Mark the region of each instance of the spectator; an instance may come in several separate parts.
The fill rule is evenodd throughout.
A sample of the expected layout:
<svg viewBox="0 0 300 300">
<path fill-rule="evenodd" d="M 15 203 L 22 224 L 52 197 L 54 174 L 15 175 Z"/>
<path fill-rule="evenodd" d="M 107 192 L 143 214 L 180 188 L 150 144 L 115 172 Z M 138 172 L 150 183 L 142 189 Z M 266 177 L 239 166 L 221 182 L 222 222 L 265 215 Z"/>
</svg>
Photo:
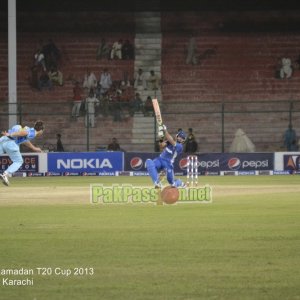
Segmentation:
<svg viewBox="0 0 300 300">
<path fill-rule="evenodd" d="M 119 89 L 115 89 L 111 95 L 110 98 L 111 103 L 110 106 L 114 117 L 113 121 L 115 122 L 119 122 L 122 121 L 122 114 L 121 97 L 121 92 Z"/>
<path fill-rule="evenodd" d="M 196 140 L 195 137 L 194 132 L 193 134 L 193 130 L 194 129 L 190 128 L 188 130 L 188 138 L 195 140 Z"/>
<path fill-rule="evenodd" d="M 61 134 L 58 133 L 56 136 L 57 138 L 56 148 L 56 152 L 64 152 L 64 148 L 61 140 Z"/>
<path fill-rule="evenodd" d="M 185 147 L 185 152 L 188 153 L 196 153 L 198 149 L 198 143 L 196 141 L 195 137 L 193 133 L 193 129 L 191 128 L 189 128 L 188 131 L 188 135 Z"/>
<path fill-rule="evenodd" d="M 126 93 L 126 91 L 128 88 L 128 87 L 123 79 L 120 83 L 119 89 L 122 91 L 122 95 L 125 91 Z"/>
<path fill-rule="evenodd" d="M 78 81 L 77 82 L 76 80 L 75 85 L 73 88 L 73 97 L 74 103 L 73 101 L 72 116 L 74 118 L 78 118 L 80 114 L 80 110 L 82 103 L 82 97 L 83 91 Z"/>
<path fill-rule="evenodd" d="M 57 67 L 53 67 L 53 65 L 50 69 L 50 72 L 49 70 L 48 75 L 53 84 L 56 84 L 60 86 L 63 86 L 63 76 L 62 72 L 57 69 Z"/>
<path fill-rule="evenodd" d="M 110 144 L 108 144 L 107 149 L 109 151 L 122 151 L 120 146 L 116 138 L 114 138 L 116 137 L 112 138 L 112 140 Z"/>
<path fill-rule="evenodd" d="M 133 45 L 128 41 L 130 40 L 125 40 L 124 44 L 122 46 L 122 58 L 123 60 L 127 60 L 134 59 L 134 49 Z"/>
<path fill-rule="evenodd" d="M 188 46 L 187 47 L 187 51 L 186 64 L 191 64 L 195 65 L 199 62 L 198 61 L 196 54 L 197 50 L 196 41 L 194 37 L 191 37 L 189 40 Z"/>
<path fill-rule="evenodd" d="M 97 49 L 96 55 L 96 59 L 99 60 L 103 58 L 109 59 L 107 58 L 109 58 L 110 50 L 111 52 L 110 47 L 106 41 L 105 38 L 102 38 L 100 43 Z"/>
<path fill-rule="evenodd" d="M 292 66 L 291 59 L 287 57 L 283 57 L 282 59 L 281 57 L 281 62 L 280 77 L 281 79 L 286 78 L 290 78 L 292 75 L 293 69 L 292 71 Z"/>
<path fill-rule="evenodd" d="M 100 76 L 99 86 L 100 90 L 100 96 L 102 96 L 108 92 L 112 85 L 112 80 L 111 75 L 108 70 L 109 69 L 105 68 L 104 69 Z"/>
<path fill-rule="evenodd" d="M 121 59 L 122 59 L 122 46 L 123 42 L 122 39 L 118 39 L 120 40 L 115 42 L 114 43 L 111 50 L 111 59 L 116 59 L 114 58 Z"/>
<path fill-rule="evenodd" d="M 230 148 L 229 152 L 237 153 L 250 152 L 255 152 L 255 146 L 242 129 L 238 129 L 235 134 L 235 136 L 231 145 Z"/>
<path fill-rule="evenodd" d="M 151 96 L 148 96 L 144 104 L 144 116 L 152 116 L 154 115 L 154 111 L 153 107 L 152 100 Z"/>
<path fill-rule="evenodd" d="M 159 89 L 159 79 L 158 75 L 155 74 L 154 70 L 151 70 L 150 72 L 150 76 L 148 78 L 148 86 L 150 90 L 155 90 Z"/>
<path fill-rule="evenodd" d="M 146 90 L 147 88 L 147 84 L 145 74 L 144 74 L 142 69 L 140 68 L 137 73 L 134 81 L 134 88 L 138 90 Z"/>
<path fill-rule="evenodd" d="M 44 53 L 46 66 L 48 71 L 51 67 L 57 68 L 60 60 L 61 59 L 61 55 L 60 51 L 57 47 L 52 39 L 49 39 L 47 44 L 44 47 L 43 45 L 42 52 Z"/>
<path fill-rule="evenodd" d="M 288 129 L 285 131 L 284 136 L 284 146 L 286 147 L 287 151 L 293 151 L 292 149 L 292 145 L 294 145 L 296 143 L 297 139 L 296 131 L 293 128 L 292 124 L 289 124 Z"/>
<path fill-rule="evenodd" d="M 40 90 L 40 91 L 44 88 L 48 88 L 48 90 L 52 90 L 53 89 L 53 85 L 52 82 L 49 77 L 46 71 L 42 71 L 42 72 L 38 80 L 38 90 Z"/>
<path fill-rule="evenodd" d="M 45 71 L 48 69 L 46 69 L 45 56 L 42 51 L 41 49 L 38 49 L 34 55 L 34 66 L 41 66 L 44 72 Z"/>
<path fill-rule="evenodd" d="M 289 151 L 299 151 L 299 144 L 297 144 L 297 140 L 293 140 L 291 146 L 291 150 Z"/>
<path fill-rule="evenodd" d="M 89 91 L 97 87 L 97 79 L 94 73 L 87 69 L 86 73 L 84 77 L 83 86 L 83 88 L 87 89 Z"/>
<path fill-rule="evenodd" d="M 110 102 L 110 96 L 107 94 L 103 95 L 100 99 L 100 110 L 101 114 L 105 117 L 107 117 L 109 113 L 110 104 L 111 100 Z"/>
<path fill-rule="evenodd" d="M 134 97 L 134 91 L 132 87 L 127 85 L 126 85 L 125 81 L 121 81 L 121 83 L 119 89 L 121 92 L 120 99 L 124 108 L 126 105 L 128 108 L 131 99 Z"/>
<path fill-rule="evenodd" d="M 128 71 L 124 71 L 123 74 L 123 80 L 128 87 L 132 86 L 131 85 L 129 77 Z"/>
<path fill-rule="evenodd" d="M 132 101 L 131 100 L 129 105 L 130 107 L 130 115 L 133 116 L 136 112 L 140 112 L 143 111 L 143 102 L 139 93 L 136 93 L 134 99 Z"/>
<path fill-rule="evenodd" d="M 92 90 L 91 88 L 88 96 L 85 101 L 85 108 L 86 112 L 85 121 L 85 126 L 88 127 L 95 127 L 95 106 L 99 106 L 100 102 L 95 96 L 93 88 Z"/>
</svg>

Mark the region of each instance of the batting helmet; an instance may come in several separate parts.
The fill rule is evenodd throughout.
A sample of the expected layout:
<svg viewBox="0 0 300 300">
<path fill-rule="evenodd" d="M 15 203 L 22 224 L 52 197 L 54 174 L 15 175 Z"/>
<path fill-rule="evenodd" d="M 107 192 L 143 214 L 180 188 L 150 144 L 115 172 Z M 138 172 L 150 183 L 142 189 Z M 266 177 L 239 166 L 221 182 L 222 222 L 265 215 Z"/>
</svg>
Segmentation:
<svg viewBox="0 0 300 300">
<path fill-rule="evenodd" d="M 183 141 L 184 142 L 185 142 L 187 137 L 186 133 L 182 130 L 178 131 L 178 132 L 176 136 L 177 138 L 180 137 Z"/>
</svg>

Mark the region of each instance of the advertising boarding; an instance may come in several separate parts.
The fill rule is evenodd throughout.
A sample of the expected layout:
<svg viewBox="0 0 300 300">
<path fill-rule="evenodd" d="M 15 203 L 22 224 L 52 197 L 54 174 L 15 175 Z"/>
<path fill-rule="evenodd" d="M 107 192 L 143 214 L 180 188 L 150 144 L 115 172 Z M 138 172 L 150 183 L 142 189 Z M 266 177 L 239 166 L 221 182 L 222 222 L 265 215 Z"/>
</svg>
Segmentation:
<svg viewBox="0 0 300 300">
<path fill-rule="evenodd" d="M 231 171 L 248 172 L 269 170 L 273 170 L 274 166 L 274 153 L 211 153 L 207 154 L 197 154 L 198 162 L 198 173 L 207 173 L 213 175 L 218 175 L 220 171 Z M 160 153 L 125 153 L 125 171 L 135 171 L 146 172 L 145 162 L 148 158 L 153 159 L 159 156 Z M 174 174 L 185 174 L 188 166 L 188 155 L 185 153 L 175 158 L 174 167 Z"/>
<path fill-rule="evenodd" d="M 100 173 L 98 174 L 112 173 L 123 170 L 123 152 L 80 152 L 76 153 L 48 153 L 48 171 L 58 173 Z"/>
<path fill-rule="evenodd" d="M 39 172 L 39 156 L 37 155 L 28 155 L 24 154 L 22 155 L 23 159 L 23 163 L 21 167 L 18 171 L 19 172 Z M 0 170 L 4 171 L 5 170 L 12 164 L 12 162 L 10 158 L 8 156 L 4 155 L 5 156 L 0 156 Z"/>
<path fill-rule="evenodd" d="M 223 171 L 232 171 L 247 172 L 254 171 L 273 170 L 273 163 L 274 157 L 273 153 L 212 153 L 208 154 L 198 154 L 198 171 L 204 174 L 205 172 L 216 173 Z M 175 166 L 175 172 L 186 171 L 188 163 L 187 155 L 186 154 L 179 157 Z"/>
</svg>

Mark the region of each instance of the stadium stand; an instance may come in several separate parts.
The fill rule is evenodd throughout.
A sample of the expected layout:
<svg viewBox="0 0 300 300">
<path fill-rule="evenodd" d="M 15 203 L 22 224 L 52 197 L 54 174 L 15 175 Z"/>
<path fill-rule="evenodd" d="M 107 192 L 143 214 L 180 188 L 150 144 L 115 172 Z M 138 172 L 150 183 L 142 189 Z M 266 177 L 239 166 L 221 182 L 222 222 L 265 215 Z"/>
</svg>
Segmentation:
<svg viewBox="0 0 300 300">
<path fill-rule="evenodd" d="M 226 28 L 226 24 L 233 18 L 231 14 L 211 12 L 178 12 L 174 14 L 166 12 L 162 15 L 162 57 L 163 97 L 165 120 L 175 130 L 178 126 L 178 119 L 174 120 L 175 113 L 179 112 L 187 127 L 193 127 L 199 138 L 200 151 L 217 152 L 222 151 L 221 144 L 222 103 L 224 103 L 224 111 L 234 113 L 225 113 L 224 118 L 225 130 L 224 135 L 225 141 L 224 150 L 227 151 L 237 128 L 244 128 L 254 141 L 257 147 L 257 151 L 271 151 L 280 150 L 282 143 L 281 131 L 289 121 L 290 101 L 299 99 L 299 86 L 300 80 L 298 66 L 295 62 L 299 54 L 298 45 L 300 36 L 294 33 L 260 31 L 250 32 L 245 28 L 238 32 Z M 284 80 L 275 78 L 276 63 L 286 52 L 293 59 L 294 71 L 292 78 Z M 196 39 L 197 49 L 200 60 L 197 65 L 186 65 L 186 47 L 191 33 Z M 299 124 L 299 112 L 293 114 L 293 123 Z M 262 18 L 262 15 L 256 12 L 255 16 L 259 22 Z M 264 20 L 266 24 L 271 16 L 265 13 Z M 245 15 L 241 14 L 236 20 L 241 22 Z M 294 103 L 293 109 L 297 110 L 298 104 Z M 277 113 L 269 113 L 272 109 Z M 246 13 L 247 18 L 252 14 Z"/>
<path fill-rule="evenodd" d="M 300 74 L 296 61 L 299 55 L 298 47 L 300 36 L 295 32 L 280 31 L 277 24 L 272 31 L 270 26 L 265 26 L 266 30 L 254 26 L 256 30 L 249 30 L 249 26 L 242 20 L 250 20 L 253 15 L 249 12 L 232 14 L 224 12 L 171 12 L 165 11 L 160 14 L 161 30 L 161 54 L 158 72 L 162 79 L 161 99 L 165 121 L 169 128 L 174 131 L 180 126 L 192 127 L 197 135 L 200 152 L 218 152 L 227 150 L 237 128 L 243 128 L 256 145 L 257 151 L 279 151 L 282 144 L 282 131 L 292 119 L 296 131 L 300 131 L 299 124 Z M 32 13 L 23 12 L 19 18 L 27 25 L 18 34 L 18 99 L 24 103 L 53 103 L 47 114 L 42 116 L 48 126 L 48 132 L 44 139 L 54 143 L 57 130 L 62 133 L 66 145 L 71 145 L 70 150 L 85 150 L 86 141 L 73 134 L 75 125 L 82 136 L 86 130 L 82 117 L 76 124 L 68 118 L 71 109 L 72 79 L 82 77 L 88 67 L 99 77 L 100 72 L 107 66 L 114 79 L 122 80 L 124 72 L 128 72 L 131 81 L 138 67 L 152 64 L 143 64 L 141 54 L 138 61 L 96 60 L 96 50 L 104 31 L 106 40 L 111 44 L 120 37 L 134 42 L 137 34 L 140 42 L 143 33 L 140 28 L 135 28 L 135 15 L 131 13 L 103 13 L 102 21 L 106 24 L 102 29 L 96 21 L 96 13 L 72 13 L 75 20 L 72 24 L 66 22 L 65 32 L 58 29 L 58 24 L 65 18 L 63 13 L 58 14 L 58 19 L 51 18 L 51 31 L 45 29 L 45 24 L 34 32 L 34 24 L 47 16 L 46 12 L 32 18 Z M 38 41 L 51 37 L 63 53 L 63 62 L 62 69 L 65 80 L 64 87 L 55 87 L 54 91 L 45 91 L 39 92 L 31 89 L 28 82 L 33 54 Z M 138 142 L 132 136 L 135 121 L 131 117 L 120 123 L 98 117 L 96 128 L 90 131 L 91 150 L 102 144 L 106 145 L 112 135 L 117 137 L 125 150 L 136 150 L 130 141 Z M 7 99 L 7 40 L 5 34 L 1 32 L 0 87 L 2 103 Z M 278 59 L 287 53 L 292 58 L 294 70 L 292 78 L 281 80 L 275 77 L 275 70 Z M 187 65 L 185 61 L 188 38 L 191 34 L 195 35 L 200 61 L 198 65 Z M 256 24 L 268 25 L 277 13 L 255 12 Z M 35 119 L 36 115 L 28 116 L 33 108 L 22 106 L 23 120 Z M 115 30 L 123 22 L 127 26 L 121 30 Z M 114 20 L 113 26 L 106 25 L 109 20 Z M 0 125 L 7 123 L 2 116 Z M 41 106 L 37 106 L 36 114 L 39 114 Z M 2 105 L 1 112 L 8 108 Z M 86 31 L 81 27 L 84 22 Z M 225 125 L 222 133 L 222 121 Z M 225 139 L 222 146 L 222 134 Z M 181 117 L 179 122 L 176 113 Z"/>
</svg>

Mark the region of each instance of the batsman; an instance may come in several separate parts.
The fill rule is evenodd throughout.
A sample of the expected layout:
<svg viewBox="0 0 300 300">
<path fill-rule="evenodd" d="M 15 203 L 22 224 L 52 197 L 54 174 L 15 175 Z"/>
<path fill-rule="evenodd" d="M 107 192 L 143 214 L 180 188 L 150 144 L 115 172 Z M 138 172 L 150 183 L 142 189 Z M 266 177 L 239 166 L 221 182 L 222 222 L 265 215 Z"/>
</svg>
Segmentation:
<svg viewBox="0 0 300 300">
<path fill-rule="evenodd" d="M 186 187 L 185 183 L 180 180 L 174 178 L 174 162 L 176 157 L 183 152 L 183 145 L 186 140 L 186 133 L 182 130 L 178 131 L 175 140 L 167 130 L 166 126 L 162 124 L 158 126 L 158 138 L 165 138 L 164 145 L 164 149 L 160 156 L 152 160 L 147 158 L 146 163 L 146 167 L 153 182 L 156 188 L 163 188 L 159 178 L 159 172 L 165 171 L 167 180 L 169 184 L 175 187 Z"/>
</svg>

